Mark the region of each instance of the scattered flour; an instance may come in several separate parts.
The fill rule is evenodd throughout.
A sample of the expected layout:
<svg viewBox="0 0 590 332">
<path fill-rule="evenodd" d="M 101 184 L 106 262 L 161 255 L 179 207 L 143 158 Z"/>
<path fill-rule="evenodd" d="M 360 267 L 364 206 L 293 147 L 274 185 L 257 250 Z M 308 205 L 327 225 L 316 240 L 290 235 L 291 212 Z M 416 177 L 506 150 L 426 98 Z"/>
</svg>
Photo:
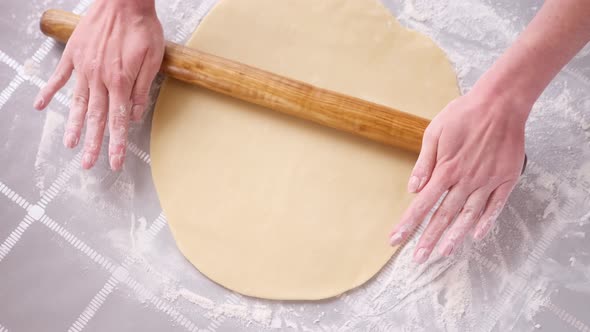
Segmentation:
<svg viewBox="0 0 590 332">
<path fill-rule="evenodd" d="M 249 306 L 245 304 L 230 304 L 228 303 L 216 304 L 211 300 L 186 289 L 183 288 L 178 291 L 179 296 L 205 310 L 205 316 L 210 319 L 217 319 L 221 316 L 238 319 L 243 322 L 247 326 L 254 323 L 264 327 L 268 327 L 271 325 L 273 318 L 273 313 L 271 307 L 260 305 L 255 305 Z"/>
<path fill-rule="evenodd" d="M 38 76 L 40 72 L 39 63 L 35 61 L 32 59 L 28 59 L 24 62 L 23 69 L 23 74 L 30 77 L 33 76 Z"/>
<path fill-rule="evenodd" d="M 40 192 L 40 196 L 45 195 L 46 177 L 48 175 L 54 175 L 59 171 L 56 167 L 47 161 L 55 159 L 54 149 L 61 148 L 55 144 L 61 141 L 61 137 L 66 119 L 64 115 L 58 112 L 50 110 L 46 110 L 45 113 L 45 119 L 35 161 L 35 173 L 36 185 Z"/>
<path fill-rule="evenodd" d="M 506 302 L 522 315 L 531 326 L 536 315 L 548 304 L 548 283 L 542 279 L 524 305 L 518 306 L 519 289 L 513 297 L 502 297 L 508 285 L 520 285 L 515 282 L 519 266 L 513 266 L 515 257 L 527 255 L 525 248 L 516 246 L 511 253 L 502 252 L 506 242 L 494 238 L 494 245 L 461 249 L 450 259 L 440 259 L 435 252 L 428 264 L 417 266 L 412 262 L 412 251 L 416 243 L 416 237 L 368 284 L 337 299 L 327 301 L 318 306 L 271 302 L 260 303 L 245 297 L 238 304 L 220 303 L 186 288 L 177 277 L 187 272 L 187 263 L 168 247 L 161 251 L 159 238 L 152 242 L 147 218 L 132 215 L 128 233 L 112 233 L 113 245 L 127 252 L 146 277 L 142 282 L 168 302 L 191 309 L 200 308 L 210 320 L 224 317 L 238 320 L 246 326 L 256 324 L 254 329 L 291 330 L 336 330 L 343 326 L 340 322 L 330 329 L 330 313 L 335 312 L 340 320 L 348 319 L 342 330 L 356 331 L 361 330 L 386 331 L 440 330 L 451 331 L 482 330 L 480 324 L 496 304 Z M 457 70 L 462 90 L 466 91 L 516 37 L 526 22 L 519 22 L 507 11 L 482 1 L 459 1 L 405 0 L 395 12 L 405 25 L 429 35 L 444 48 Z M 556 82 L 538 102 L 531 117 L 531 130 L 544 130 L 540 123 L 548 123 L 549 129 L 569 128 L 572 123 L 587 139 L 590 135 L 590 99 L 585 97 L 589 84 L 583 82 L 578 73 L 572 71 Z M 184 41 L 215 1 L 202 1 L 198 7 L 186 0 L 175 0 L 170 2 L 157 1 L 158 10 L 165 26 L 168 40 Z M 522 189 L 532 191 L 530 201 L 543 203 L 542 218 L 552 222 L 564 208 L 564 195 L 573 193 L 577 188 L 564 189 L 561 174 L 557 172 L 536 171 L 537 177 L 524 179 Z M 79 172 L 65 190 L 85 200 L 93 200 L 97 192 L 103 195 L 112 190 L 108 195 L 130 201 L 135 196 L 134 178 L 111 177 L 105 174 Z M 56 149 L 60 149 L 65 115 L 48 111 L 35 163 L 37 186 L 42 193 L 46 188 L 46 176 L 53 175 L 50 162 Z M 566 264 L 552 264 L 542 273 L 562 282 L 571 289 L 587 291 L 584 282 L 590 280 L 590 273 L 587 265 L 575 256 L 570 256 Z M 590 188 L 590 162 L 575 167 L 569 174 L 586 188 Z M 24 70 L 26 75 L 36 75 L 39 69 L 35 64 L 25 62 Z M 569 232 L 568 239 L 585 239 L 585 232 L 578 230 Z M 585 217 L 571 218 L 582 227 L 590 222 L 590 210 Z M 574 154 L 588 151 L 587 147 L 577 147 L 574 141 L 569 148 Z M 535 138 L 531 144 L 547 144 L 537 132 L 533 132 Z M 582 81 L 575 88 L 563 82 L 574 79 Z M 30 34 L 38 33 L 37 27 L 32 24 L 25 30 Z M 113 204 L 106 201 L 101 208 L 112 209 Z M 578 57 L 589 55 L 590 47 L 586 48 Z M 510 325 L 512 316 L 508 315 L 502 323 Z M 50 1 L 44 0 L 37 6 L 46 7 Z M 531 227 L 522 221 L 522 230 Z M 564 271 L 572 272 L 566 281 Z M 538 238 L 538 234 L 531 232 L 528 236 Z M 31 23 L 39 18 L 31 16 Z M 148 298 L 139 298 L 146 304 Z M 112 214 L 122 213 L 115 209 Z"/>
</svg>

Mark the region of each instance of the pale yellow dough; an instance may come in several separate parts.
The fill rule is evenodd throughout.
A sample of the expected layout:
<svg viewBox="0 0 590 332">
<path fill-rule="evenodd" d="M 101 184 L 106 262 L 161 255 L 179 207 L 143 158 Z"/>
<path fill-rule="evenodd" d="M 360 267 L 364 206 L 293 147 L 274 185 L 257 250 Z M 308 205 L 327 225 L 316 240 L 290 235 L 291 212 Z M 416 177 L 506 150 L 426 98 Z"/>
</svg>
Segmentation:
<svg viewBox="0 0 590 332">
<path fill-rule="evenodd" d="M 271 299 L 320 299 L 335 296 L 364 283 L 379 271 L 396 250 L 389 247 L 387 235 L 411 200 L 405 184 L 417 156 L 242 102 L 168 79 L 160 93 L 153 121 L 151 148 L 153 178 L 172 232 L 181 251 L 202 273 L 223 286 L 246 295 Z M 215 54 L 330 89 L 431 118 L 459 93 L 453 69 L 443 52 L 426 36 L 403 28 L 385 7 L 373 0 L 224 0 L 212 10 L 194 33 L 187 45 Z"/>
</svg>

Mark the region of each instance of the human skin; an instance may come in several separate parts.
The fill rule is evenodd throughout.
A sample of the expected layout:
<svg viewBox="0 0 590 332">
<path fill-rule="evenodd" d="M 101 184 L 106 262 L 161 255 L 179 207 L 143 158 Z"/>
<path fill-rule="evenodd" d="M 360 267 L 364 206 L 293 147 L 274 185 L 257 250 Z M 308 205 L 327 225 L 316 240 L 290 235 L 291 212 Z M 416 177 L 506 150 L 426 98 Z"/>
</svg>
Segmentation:
<svg viewBox="0 0 590 332">
<path fill-rule="evenodd" d="M 71 149 L 78 145 L 84 123 L 86 128 L 82 161 L 82 167 L 89 170 L 96 162 L 100 152 L 107 120 L 110 134 L 109 145 L 109 162 L 112 170 L 121 170 L 126 152 L 126 145 L 130 120 L 140 120 L 148 102 L 150 86 L 158 71 L 163 57 L 165 44 L 161 25 L 157 17 L 154 0 L 97 0 L 77 26 L 67 44 L 58 66 L 46 85 L 39 93 L 34 102 L 34 107 L 39 110 L 45 109 L 57 91 L 63 87 L 75 70 L 76 82 L 73 97 L 63 139 L 64 145 Z"/>
<path fill-rule="evenodd" d="M 437 244 L 441 255 L 450 256 L 472 230 L 474 240 L 482 240 L 491 229 L 504 206 L 519 177 L 524 162 L 524 132 L 525 124 L 534 103 L 556 75 L 590 39 L 590 0 L 547 0 L 535 17 L 515 42 L 478 81 L 470 92 L 448 104 L 433 120 L 425 132 L 422 149 L 409 180 L 408 192 L 418 193 L 390 235 L 390 244 L 398 245 L 409 237 L 413 231 L 424 219 L 445 192 L 446 196 L 430 220 L 419 240 L 414 252 L 414 261 L 421 264 L 428 259 Z"/>
<path fill-rule="evenodd" d="M 547 0 L 537 15 L 517 40 L 480 79 L 469 93 L 451 102 L 431 123 L 425 132 L 422 149 L 409 181 L 408 190 L 417 195 L 389 236 L 391 244 L 398 245 L 409 237 L 443 194 L 447 194 L 422 234 L 414 254 L 415 261 L 419 263 L 426 261 L 438 243 L 442 255 L 451 256 L 471 230 L 476 241 L 483 239 L 490 230 L 506 202 L 519 177 L 524 157 L 524 126 L 534 103 L 553 78 L 590 39 L 590 0 Z M 75 69 L 76 86 L 64 137 L 64 146 L 72 148 L 78 144 L 84 122 L 87 126 L 82 165 L 86 170 L 95 164 L 99 154 L 107 118 L 110 132 L 109 157 L 111 168 L 116 171 L 122 167 L 130 119 L 139 120 L 145 109 L 150 86 L 160 65 L 164 50 L 162 28 L 156 16 L 153 0 L 97 0 L 75 30 L 54 73 L 35 101 L 34 107 L 41 110 L 46 107 L 56 92 L 63 87 Z"/>
</svg>

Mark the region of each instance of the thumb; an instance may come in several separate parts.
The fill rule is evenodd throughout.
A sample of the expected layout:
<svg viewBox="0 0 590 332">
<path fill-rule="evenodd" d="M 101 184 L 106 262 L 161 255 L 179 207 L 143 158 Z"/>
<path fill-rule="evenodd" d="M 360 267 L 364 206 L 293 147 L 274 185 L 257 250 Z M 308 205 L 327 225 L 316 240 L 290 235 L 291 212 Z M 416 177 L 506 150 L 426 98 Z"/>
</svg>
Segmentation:
<svg viewBox="0 0 590 332">
<path fill-rule="evenodd" d="M 137 78 L 131 94 L 132 107 L 131 116 L 131 120 L 136 121 L 140 120 L 148 105 L 149 99 L 150 89 L 160 67 L 162 57 L 155 56 L 151 50 L 148 51 L 145 56 L 142 64 L 139 70 Z"/>
<path fill-rule="evenodd" d="M 411 174 L 408 184 L 408 191 L 411 193 L 416 193 L 421 191 L 428 182 L 431 176 L 436 163 L 438 145 L 439 135 L 440 137 L 439 131 L 433 128 L 432 123 L 426 130 L 423 136 L 421 151 Z"/>
</svg>

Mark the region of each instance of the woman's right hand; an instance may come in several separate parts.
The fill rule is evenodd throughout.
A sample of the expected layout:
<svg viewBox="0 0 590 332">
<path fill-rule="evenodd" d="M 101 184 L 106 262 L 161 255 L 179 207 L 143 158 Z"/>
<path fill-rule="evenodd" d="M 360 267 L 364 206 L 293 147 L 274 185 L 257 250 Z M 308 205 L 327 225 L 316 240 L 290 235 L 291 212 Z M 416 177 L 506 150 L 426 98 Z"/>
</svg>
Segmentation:
<svg viewBox="0 0 590 332">
<path fill-rule="evenodd" d="M 34 103 L 36 109 L 41 110 L 45 108 L 58 90 L 62 88 L 69 79 L 73 71 L 76 70 L 76 82 L 63 142 L 66 147 L 73 148 L 78 144 L 85 121 L 86 129 L 82 162 L 82 168 L 89 169 L 96 163 L 101 147 L 107 120 L 110 134 L 109 149 L 109 163 L 113 170 L 121 169 L 125 157 L 128 131 L 130 119 L 139 121 L 146 107 L 151 84 L 160 67 L 164 52 L 165 44 L 162 27 L 157 17 L 153 0 L 97 0 L 87 14 L 80 21 L 68 42 L 58 66 L 46 85 L 39 93 Z"/>
</svg>

